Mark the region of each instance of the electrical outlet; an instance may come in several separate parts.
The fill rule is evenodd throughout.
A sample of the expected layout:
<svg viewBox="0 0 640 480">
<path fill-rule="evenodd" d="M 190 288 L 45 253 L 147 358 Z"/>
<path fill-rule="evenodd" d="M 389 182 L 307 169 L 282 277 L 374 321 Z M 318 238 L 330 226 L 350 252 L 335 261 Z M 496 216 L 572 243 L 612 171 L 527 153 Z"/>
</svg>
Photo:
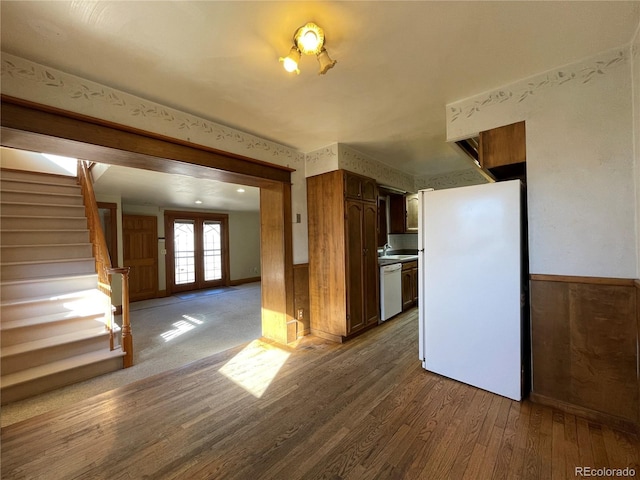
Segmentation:
<svg viewBox="0 0 640 480">
<path fill-rule="evenodd" d="M 297 320 L 303 320 L 304 316 L 303 313 L 303 308 L 299 308 L 297 312 Z"/>
</svg>

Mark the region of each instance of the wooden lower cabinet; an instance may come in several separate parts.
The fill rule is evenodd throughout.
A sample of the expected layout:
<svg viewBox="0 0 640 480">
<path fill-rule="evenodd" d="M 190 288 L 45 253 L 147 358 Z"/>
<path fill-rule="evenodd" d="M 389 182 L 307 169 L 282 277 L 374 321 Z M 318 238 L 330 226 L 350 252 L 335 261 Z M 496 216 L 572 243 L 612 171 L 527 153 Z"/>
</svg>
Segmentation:
<svg viewBox="0 0 640 480">
<path fill-rule="evenodd" d="M 402 306 L 404 311 L 417 305 L 418 297 L 418 268 L 417 261 L 412 261 L 403 263 L 402 272 Z"/>
<path fill-rule="evenodd" d="M 311 317 L 311 333 L 335 341 L 342 341 L 377 324 L 379 317 L 379 276 L 377 254 L 377 196 L 366 196 L 364 200 L 359 200 L 347 194 L 347 187 L 354 184 L 359 176 L 343 170 L 339 170 L 307 178 L 309 242 L 309 298 Z M 364 185 L 369 184 L 367 177 L 361 177 Z"/>
</svg>

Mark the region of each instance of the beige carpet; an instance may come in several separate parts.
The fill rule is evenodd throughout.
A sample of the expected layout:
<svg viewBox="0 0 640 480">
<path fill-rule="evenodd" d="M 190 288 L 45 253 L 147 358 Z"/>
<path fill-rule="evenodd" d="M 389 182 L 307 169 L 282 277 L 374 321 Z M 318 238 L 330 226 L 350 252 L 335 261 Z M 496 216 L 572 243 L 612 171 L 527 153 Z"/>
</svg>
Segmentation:
<svg viewBox="0 0 640 480">
<path fill-rule="evenodd" d="M 134 366 L 31 398 L 3 406 L 0 411 L 0 422 L 3 427 L 79 400 L 87 398 L 159 373 L 174 369 L 210 355 L 253 340 L 261 336 L 261 299 L 260 283 L 252 283 L 235 287 L 215 289 L 152 300 L 136 302 L 131 305 L 131 320 L 134 343 Z"/>
</svg>

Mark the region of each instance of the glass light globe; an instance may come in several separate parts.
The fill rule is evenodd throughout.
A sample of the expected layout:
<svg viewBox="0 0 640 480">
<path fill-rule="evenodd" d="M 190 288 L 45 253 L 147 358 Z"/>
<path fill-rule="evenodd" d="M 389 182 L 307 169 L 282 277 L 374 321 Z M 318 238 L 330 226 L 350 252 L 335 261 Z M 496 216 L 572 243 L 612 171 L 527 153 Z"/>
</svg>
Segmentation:
<svg viewBox="0 0 640 480">
<path fill-rule="evenodd" d="M 300 41 L 302 45 L 304 51 L 315 51 L 318 47 L 319 39 L 315 32 L 311 30 L 309 30 L 301 37 Z"/>
</svg>

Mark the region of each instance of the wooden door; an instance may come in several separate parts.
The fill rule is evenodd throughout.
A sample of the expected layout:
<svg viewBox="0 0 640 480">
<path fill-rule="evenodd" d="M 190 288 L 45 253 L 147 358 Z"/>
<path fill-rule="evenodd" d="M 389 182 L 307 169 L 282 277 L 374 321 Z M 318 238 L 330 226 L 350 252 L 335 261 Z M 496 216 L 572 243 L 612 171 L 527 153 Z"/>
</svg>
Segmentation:
<svg viewBox="0 0 640 480">
<path fill-rule="evenodd" d="M 346 242 L 347 246 L 346 250 L 347 276 L 347 334 L 352 333 L 362 328 L 365 324 L 363 308 L 363 295 L 364 291 L 363 272 L 364 252 L 363 241 L 363 228 L 362 230 L 364 212 L 363 203 L 355 201 L 346 201 Z"/>
<path fill-rule="evenodd" d="M 228 214 L 165 211 L 165 224 L 167 255 L 167 284 L 169 292 L 189 291 L 227 285 L 229 276 L 228 231 Z"/>
<path fill-rule="evenodd" d="M 157 240 L 157 218 L 153 216 L 131 215 L 123 215 L 123 265 L 130 267 L 129 288 L 129 296 L 131 301 L 137 301 L 156 297 L 158 289 L 158 263 Z"/>
<path fill-rule="evenodd" d="M 363 269 L 363 310 L 365 322 L 368 325 L 378 322 L 379 316 L 379 268 L 377 254 L 377 206 L 374 204 L 364 204 L 363 223 L 362 229 L 363 233 L 364 258 Z"/>
</svg>

